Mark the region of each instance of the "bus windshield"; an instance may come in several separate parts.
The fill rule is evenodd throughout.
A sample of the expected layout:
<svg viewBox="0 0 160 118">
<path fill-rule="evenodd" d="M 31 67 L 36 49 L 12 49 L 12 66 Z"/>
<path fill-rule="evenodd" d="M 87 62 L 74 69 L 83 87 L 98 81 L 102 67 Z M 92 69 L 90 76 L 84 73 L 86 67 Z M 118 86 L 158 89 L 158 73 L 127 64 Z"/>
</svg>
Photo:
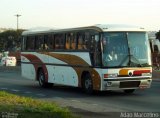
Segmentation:
<svg viewBox="0 0 160 118">
<path fill-rule="evenodd" d="M 107 32 L 103 34 L 103 53 L 102 57 L 103 55 L 102 61 L 103 59 L 103 66 L 106 67 L 144 67 L 144 66 L 146 67 L 151 65 L 150 48 L 148 38 L 146 33 L 144 32 Z"/>
</svg>

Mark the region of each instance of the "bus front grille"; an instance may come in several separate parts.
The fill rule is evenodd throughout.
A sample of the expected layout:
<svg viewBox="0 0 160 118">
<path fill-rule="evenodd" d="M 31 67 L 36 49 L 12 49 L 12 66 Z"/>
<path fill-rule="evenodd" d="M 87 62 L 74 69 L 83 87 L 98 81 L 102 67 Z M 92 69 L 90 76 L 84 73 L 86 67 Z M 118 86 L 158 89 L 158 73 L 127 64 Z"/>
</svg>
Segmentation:
<svg viewBox="0 0 160 118">
<path fill-rule="evenodd" d="M 139 87 L 140 83 L 140 81 L 128 81 L 126 82 L 120 82 L 120 88 L 126 88 Z"/>
</svg>

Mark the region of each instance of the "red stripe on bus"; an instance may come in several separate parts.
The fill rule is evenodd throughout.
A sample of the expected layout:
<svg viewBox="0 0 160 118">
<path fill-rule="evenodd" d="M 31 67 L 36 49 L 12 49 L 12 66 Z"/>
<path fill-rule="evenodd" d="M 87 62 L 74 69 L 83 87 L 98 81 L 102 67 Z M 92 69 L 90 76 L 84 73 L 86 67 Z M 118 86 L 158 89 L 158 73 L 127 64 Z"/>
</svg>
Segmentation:
<svg viewBox="0 0 160 118">
<path fill-rule="evenodd" d="M 45 81 L 48 82 L 48 72 L 46 66 L 41 60 L 41 59 L 36 56 L 32 54 L 20 54 L 25 57 L 32 63 L 33 63 L 34 68 L 36 73 L 36 78 L 34 79 L 37 79 L 37 71 L 40 63 L 42 66 L 43 70 L 45 74 Z M 36 63 L 35 64 L 35 62 L 36 62 Z M 36 64 L 37 63 L 39 64 Z"/>
</svg>

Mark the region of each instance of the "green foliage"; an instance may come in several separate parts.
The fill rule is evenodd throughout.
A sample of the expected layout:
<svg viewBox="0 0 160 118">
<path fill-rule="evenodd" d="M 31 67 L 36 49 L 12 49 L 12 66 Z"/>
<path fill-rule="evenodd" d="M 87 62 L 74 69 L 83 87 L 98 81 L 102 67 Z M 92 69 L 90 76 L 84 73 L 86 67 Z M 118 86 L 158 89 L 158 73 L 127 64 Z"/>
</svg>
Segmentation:
<svg viewBox="0 0 160 118">
<path fill-rule="evenodd" d="M 160 41 L 160 29 L 159 32 L 156 33 L 155 36 L 156 34 L 156 39 L 159 39 Z"/>
<path fill-rule="evenodd" d="M 72 114 L 71 113 L 68 109 L 64 108 L 62 108 L 58 107 L 55 103 L 51 102 L 47 102 L 26 97 L 22 97 L 11 94 L 4 92 L 0 92 L 0 113 L 11 113 L 18 114 L 18 117 L 21 118 L 52 118 L 50 117 L 57 118 L 73 118 Z"/>
<path fill-rule="evenodd" d="M 10 51 L 17 51 L 15 50 L 20 48 L 20 41 L 21 43 L 20 39 L 21 33 L 25 30 L 17 30 L 19 31 L 15 30 L 8 30 L 6 31 L 5 31 L 1 33 L 0 34 L 0 52 L 1 50 Z"/>
</svg>

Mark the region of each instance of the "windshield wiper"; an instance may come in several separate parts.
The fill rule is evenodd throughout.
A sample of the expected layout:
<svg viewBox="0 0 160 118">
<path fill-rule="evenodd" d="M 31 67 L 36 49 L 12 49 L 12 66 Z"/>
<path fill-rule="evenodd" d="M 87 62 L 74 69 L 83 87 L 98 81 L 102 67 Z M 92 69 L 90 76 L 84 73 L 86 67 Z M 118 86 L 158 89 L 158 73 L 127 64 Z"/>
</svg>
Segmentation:
<svg viewBox="0 0 160 118">
<path fill-rule="evenodd" d="M 128 56 L 129 55 L 126 55 L 119 65 L 119 66 L 123 66 L 122 65 L 126 60 Z"/>
<path fill-rule="evenodd" d="M 140 64 L 144 67 L 151 67 L 152 65 L 147 64 L 149 63 L 142 63 L 144 64 Z"/>
<path fill-rule="evenodd" d="M 140 62 L 134 55 L 129 55 L 130 56 L 129 65 L 131 65 L 131 63 L 134 63 L 140 66 L 140 67 L 143 67 L 143 66 Z M 136 62 L 133 61 L 131 61 L 132 59 L 133 58 Z M 136 63 L 136 62 L 138 62 Z"/>
<path fill-rule="evenodd" d="M 123 59 L 122 62 L 119 64 L 119 66 L 122 66 L 122 64 L 127 60 L 127 58 L 129 58 L 129 60 L 128 60 L 128 64 L 126 65 L 133 66 L 134 65 L 135 66 L 136 65 L 137 66 L 138 65 L 139 67 L 143 67 L 143 66 L 140 62 L 136 57 L 134 57 L 134 55 L 130 55 L 130 54 L 126 55 L 126 57 Z M 132 60 L 134 59 L 135 61 Z M 135 62 L 135 61 L 137 61 Z M 136 63 L 137 62 L 137 63 Z"/>
</svg>

